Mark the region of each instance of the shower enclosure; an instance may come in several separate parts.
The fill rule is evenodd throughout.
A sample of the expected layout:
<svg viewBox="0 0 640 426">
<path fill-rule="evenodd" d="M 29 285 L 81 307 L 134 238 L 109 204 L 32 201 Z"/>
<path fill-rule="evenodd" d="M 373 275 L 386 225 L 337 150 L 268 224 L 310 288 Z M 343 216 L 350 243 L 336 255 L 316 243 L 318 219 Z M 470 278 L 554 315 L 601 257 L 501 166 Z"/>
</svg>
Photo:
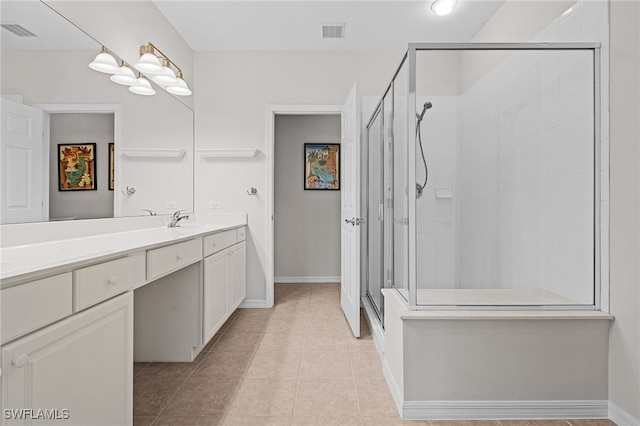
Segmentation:
<svg viewBox="0 0 640 426">
<path fill-rule="evenodd" d="M 600 299 L 600 185 L 602 170 L 600 162 L 600 48 L 598 43 L 510 43 L 506 44 L 411 44 L 369 120 L 363 144 L 363 209 L 367 217 L 362 241 L 366 259 L 362 271 L 367 302 L 380 319 L 384 315 L 381 288 L 394 288 L 413 310 L 436 309 L 599 309 Z"/>
</svg>

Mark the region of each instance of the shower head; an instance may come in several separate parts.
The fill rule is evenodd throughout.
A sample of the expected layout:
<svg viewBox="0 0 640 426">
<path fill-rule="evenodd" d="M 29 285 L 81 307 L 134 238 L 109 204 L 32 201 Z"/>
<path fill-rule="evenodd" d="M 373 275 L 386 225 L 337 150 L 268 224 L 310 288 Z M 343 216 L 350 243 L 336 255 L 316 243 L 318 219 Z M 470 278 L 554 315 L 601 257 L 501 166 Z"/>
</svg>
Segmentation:
<svg viewBox="0 0 640 426">
<path fill-rule="evenodd" d="M 417 117 L 419 122 L 423 120 L 424 114 L 425 116 L 426 111 L 432 107 L 432 103 L 428 101 L 424 103 L 422 112 L 420 114 L 416 114 Z"/>
</svg>

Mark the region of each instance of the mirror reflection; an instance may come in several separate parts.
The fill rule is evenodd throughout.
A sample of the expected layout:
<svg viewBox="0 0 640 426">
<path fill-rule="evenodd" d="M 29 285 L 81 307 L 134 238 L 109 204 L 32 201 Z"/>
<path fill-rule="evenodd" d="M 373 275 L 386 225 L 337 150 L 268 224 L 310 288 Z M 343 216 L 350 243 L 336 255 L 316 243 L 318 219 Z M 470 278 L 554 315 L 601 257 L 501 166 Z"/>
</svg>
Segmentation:
<svg viewBox="0 0 640 426">
<path fill-rule="evenodd" d="M 178 209 L 193 211 L 193 111 L 158 87 L 154 96 L 141 96 L 129 92 L 127 87 L 110 81 L 109 75 L 91 70 L 88 65 L 102 49 L 101 45 L 40 1 L 2 1 L 2 59 L 1 63 L 2 131 L 2 223 L 50 220 L 63 220 L 142 215 L 149 209 L 163 215 Z"/>
</svg>

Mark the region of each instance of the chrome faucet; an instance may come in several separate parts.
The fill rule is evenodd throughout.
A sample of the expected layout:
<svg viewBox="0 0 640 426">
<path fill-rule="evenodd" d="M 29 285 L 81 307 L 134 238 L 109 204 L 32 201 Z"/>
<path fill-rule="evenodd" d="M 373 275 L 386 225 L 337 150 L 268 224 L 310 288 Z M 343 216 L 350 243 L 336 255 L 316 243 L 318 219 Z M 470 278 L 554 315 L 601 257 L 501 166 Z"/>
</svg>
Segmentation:
<svg viewBox="0 0 640 426">
<path fill-rule="evenodd" d="M 179 211 L 174 212 L 168 225 L 168 227 L 180 227 L 179 222 L 184 219 L 189 219 L 188 215 L 181 216 L 181 210 L 177 210 Z"/>
</svg>

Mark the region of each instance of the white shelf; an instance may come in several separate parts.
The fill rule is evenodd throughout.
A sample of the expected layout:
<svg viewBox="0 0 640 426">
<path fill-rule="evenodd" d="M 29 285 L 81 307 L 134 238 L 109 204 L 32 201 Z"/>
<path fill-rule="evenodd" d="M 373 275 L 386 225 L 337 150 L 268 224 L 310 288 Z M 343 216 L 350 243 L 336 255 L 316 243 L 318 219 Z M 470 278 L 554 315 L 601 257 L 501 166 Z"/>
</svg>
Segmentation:
<svg viewBox="0 0 640 426">
<path fill-rule="evenodd" d="M 259 150 L 255 148 L 249 148 L 245 149 L 199 149 L 198 151 L 200 155 L 204 158 L 250 158 L 254 157 L 258 154 Z"/>
<path fill-rule="evenodd" d="M 168 158 L 179 159 L 183 157 L 186 153 L 186 149 L 146 149 L 126 148 L 120 149 L 121 154 L 130 158 Z"/>
</svg>

